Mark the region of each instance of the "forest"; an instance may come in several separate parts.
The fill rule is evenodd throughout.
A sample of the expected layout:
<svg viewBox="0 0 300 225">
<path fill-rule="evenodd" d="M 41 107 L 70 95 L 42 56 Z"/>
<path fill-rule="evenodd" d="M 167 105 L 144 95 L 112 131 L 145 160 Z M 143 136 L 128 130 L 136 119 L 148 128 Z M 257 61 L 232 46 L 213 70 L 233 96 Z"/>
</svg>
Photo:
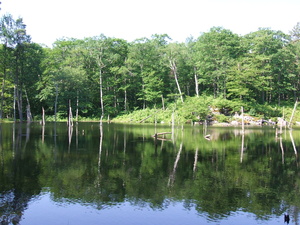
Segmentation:
<svg viewBox="0 0 300 225">
<path fill-rule="evenodd" d="M 152 114 L 157 114 L 156 122 L 168 122 L 174 112 L 181 121 L 202 121 L 215 109 L 221 113 L 219 120 L 225 120 L 243 107 L 247 114 L 261 118 L 280 117 L 293 106 L 299 94 L 300 82 L 300 22 L 288 34 L 268 28 L 263 28 L 242 36 L 222 27 L 213 27 L 207 32 L 201 33 L 199 37 L 188 37 L 185 43 L 174 42 L 167 34 L 155 34 L 150 37 L 139 38 L 132 42 L 102 34 L 82 39 L 64 38 L 59 39 L 50 47 L 32 42 L 22 18 L 14 19 L 11 14 L 3 15 L 0 22 L 0 79 L 1 83 L 0 94 L 0 119 L 15 121 L 39 121 L 44 114 L 48 121 L 64 120 L 71 114 L 78 120 L 89 120 L 131 118 L 131 121 L 138 121 Z M 139 112 L 140 118 L 133 119 L 132 112 Z"/>
</svg>

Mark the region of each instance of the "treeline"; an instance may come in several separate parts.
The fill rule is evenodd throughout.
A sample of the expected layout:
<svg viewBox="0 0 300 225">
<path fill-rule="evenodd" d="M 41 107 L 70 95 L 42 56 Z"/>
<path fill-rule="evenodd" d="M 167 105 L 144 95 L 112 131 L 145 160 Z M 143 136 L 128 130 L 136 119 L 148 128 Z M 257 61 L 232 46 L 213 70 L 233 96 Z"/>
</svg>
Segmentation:
<svg viewBox="0 0 300 225">
<path fill-rule="evenodd" d="M 287 102 L 292 103 L 299 96 L 300 74 L 299 62 L 300 56 L 300 24 L 299 22 L 289 34 L 269 29 L 263 29 L 241 36 L 221 27 L 212 27 L 209 32 L 203 33 L 196 39 L 190 38 L 184 43 L 173 43 L 168 35 L 154 35 L 150 38 L 143 38 L 130 42 L 117 38 L 107 37 L 103 35 L 82 39 L 64 38 L 56 41 L 51 48 L 32 43 L 22 19 L 14 20 L 11 15 L 4 15 L 1 19 L 0 36 L 1 40 L 0 53 L 0 78 L 1 82 L 0 113 L 0 118 L 14 118 L 22 121 L 40 117 L 43 109 L 49 118 L 64 118 L 68 115 L 70 107 L 73 111 L 73 116 L 86 118 L 113 117 L 140 109 L 150 108 L 165 109 L 171 104 L 177 103 L 182 104 L 191 97 L 211 96 L 216 99 L 222 99 L 234 102 L 238 101 L 254 104 L 269 104 L 281 105 Z"/>
</svg>

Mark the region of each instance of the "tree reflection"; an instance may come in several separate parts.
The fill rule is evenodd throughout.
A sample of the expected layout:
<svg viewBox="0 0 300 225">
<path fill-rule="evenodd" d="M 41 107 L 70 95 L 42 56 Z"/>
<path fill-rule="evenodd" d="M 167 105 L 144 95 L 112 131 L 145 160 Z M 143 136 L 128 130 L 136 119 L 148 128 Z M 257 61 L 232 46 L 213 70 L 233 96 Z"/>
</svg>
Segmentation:
<svg viewBox="0 0 300 225">
<path fill-rule="evenodd" d="M 14 191 L 11 191 L 7 192 L 3 192 L 1 193 L 0 202 L 0 207 L 1 211 L 0 216 L 1 225 L 18 224 L 22 218 L 23 212 L 27 207 L 29 200 L 30 202 L 31 196 L 29 195 L 27 196 L 23 193 L 17 193 Z"/>
<path fill-rule="evenodd" d="M 169 177 L 168 186 L 172 186 L 175 181 L 175 177 L 176 171 L 178 165 L 178 161 L 179 162 L 182 149 L 182 144 L 181 142 L 178 153 L 177 154 L 176 159 L 174 163 L 173 169 Z"/>
<path fill-rule="evenodd" d="M 40 167 L 39 166 L 34 155 L 35 151 L 30 144 L 30 124 L 25 125 L 20 123 L 21 124 L 14 124 L 10 127 L 6 127 L 0 126 L 0 132 L 1 154 L 3 161 L 1 168 L 0 179 L 0 218 L 1 224 L 19 224 L 22 217 L 23 213 L 32 197 L 40 192 L 41 188 L 39 184 Z M 8 133 L 11 127 L 13 128 L 12 133 Z M 23 144 L 22 140 L 25 136 L 25 143 Z M 3 136 L 3 128 L 5 134 Z M 22 133 L 24 129 L 26 133 Z M 12 139 L 8 139 L 8 137 L 12 137 Z"/>
<path fill-rule="evenodd" d="M 32 196 L 38 195 L 45 186 L 51 193 L 53 201 L 62 201 L 66 199 L 75 202 L 92 205 L 100 210 L 104 208 L 124 202 L 129 202 L 140 207 L 149 206 L 154 209 L 165 209 L 174 201 L 184 202 L 185 207 L 189 208 L 194 207 L 200 215 L 205 215 L 210 221 L 219 221 L 240 210 L 255 214 L 258 218 L 266 220 L 273 215 L 281 216 L 288 211 L 293 221 L 298 221 L 300 202 L 298 159 L 292 149 L 299 147 L 300 140 L 299 131 L 294 131 L 293 135 L 282 137 L 279 143 L 274 140 L 274 130 L 265 130 L 261 129 L 247 130 L 243 133 L 234 128 L 222 129 L 208 127 L 211 137 L 211 141 L 207 141 L 203 138 L 205 130 L 201 127 L 174 128 L 172 135 L 173 141 L 158 140 L 154 141 L 152 136 L 154 132 L 164 132 L 170 127 L 150 127 L 123 125 L 103 124 L 98 131 L 98 125 L 79 123 L 76 129 L 76 143 L 70 142 L 70 133 L 66 132 L 66 126 L 50 124 L 42 128 L 38 125 L 30 125 L 30 134 L 26 126 L 23 133 L 23 127 L 16 124 L 16 128 L 12 130 L 12 126 L 0 127 L 0 158 L 1 162 L 0 183 L 0 196 L 1 220 L 8 223 L 20 219 Z M 44 137 L 40 138 L 41 128 Z M 86 132 L 77 132 L 82 129 Z"/>
</svg>

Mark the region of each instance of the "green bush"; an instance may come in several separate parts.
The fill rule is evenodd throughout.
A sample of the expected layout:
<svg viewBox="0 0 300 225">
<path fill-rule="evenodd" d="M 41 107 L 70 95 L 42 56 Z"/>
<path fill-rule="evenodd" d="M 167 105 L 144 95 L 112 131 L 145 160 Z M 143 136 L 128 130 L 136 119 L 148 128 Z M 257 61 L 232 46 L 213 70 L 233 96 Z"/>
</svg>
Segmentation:
<svg viewBox="0 0 300 225">
<path fill-rule="evenodd" d="M 198 97 L 187 97 L 184 103 L 179 104 L 177 110 L 178 114 L 182 121 L 186 122 L 187 120 L 198 121 L 205 120 L 205 119 L 209 113 L 209 104 L 213 98 L 204 96 L 200 96 Z"/>
<path fill-rule="evenodd" d="M 219 109 L 219 111 L 221 114 L 230 115 L 237 111 L 240 111 L 242 106 L 245 105 L 240 101 L 234 100 L 234 101 L 222 98 L 218 97 L 220 98 L 217 98 L 212 101 L 212 105 L 217 108 Z"/>
<path fill-rule="evenodd" d="M 211 96 L 202 95 L 198 97 L 186 97 L 183 103 L 180 101 L 167 105 L 165 110 L 153 108 L 153 109 L 148 108 L 141 110 L 136 109 L 131 113 L 120 115 L 112 120 L 116 122 L 124 122 L 137 123 L 142 121 L 144 123 L 155 123 L 153 122 L 162 123 L 160 122 L 170 123 L 172 119 L 172 115 L 174 112 L 174 118 L 176 123 L 185 123 L 189 121 L 193 122 L 196 121 L 204 121 L 211 113 L 210 108 L 218 108 L 219 115 L 214 116 L 218 122 L 228 122 L 232 119 L 228 115 L 232 115 L 236 112 L 240 113 L 242 105 L 244 108 L 244 113 L 245 113 L 254 117 L 267 119 L 271 118 L 275 119 L 278 117 L 282 117 L 284 111 L 285 118 L 289 119 L 293 109 L 293 105 L 286 106 L 284 108 L 265 104 L 263 105 L 252 102 L 243 102 L 239 100 L 229 100 L 222 98 L 215 99 Z M 296 112 L 293 121 L 300 121 L 300 112 Z"/>
<path fill-rule="evenodd" d="M 228 117 L 223 114 L 218 114 L 220 115 L 215 115 L 216 120 L 220 123 L 227 122 L 229 122 L 229 117 Z"/>
</svg>

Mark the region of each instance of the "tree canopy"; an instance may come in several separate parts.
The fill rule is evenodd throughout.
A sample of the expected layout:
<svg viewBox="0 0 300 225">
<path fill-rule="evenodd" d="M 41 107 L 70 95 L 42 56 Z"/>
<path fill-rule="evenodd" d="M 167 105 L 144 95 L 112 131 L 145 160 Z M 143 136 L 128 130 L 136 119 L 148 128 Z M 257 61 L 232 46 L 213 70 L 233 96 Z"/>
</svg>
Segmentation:
<svg viewBox="0 0 300 225">
<path fill-rule="evenodd" d="M 173 42 L 167 34 L 157 34 L 130 42 L 122 39 L 102 35 L 81 39 L 67 38 L 59 39 L 49 48 L 31 42 L 31 38 L 26 32 L 26 26 L 21 18 L 15 19 L 9 14 L 3 16 L 0 21 L 0 62 L 1 97 L 0 112 L 0 118 L 12 118 L 21 120 L 40 117 L 42 107 L 49 118 L 55 116 L 62 118 L 67 117 L 69 104 L 76 110 L 78 117 L 86 118 L 113 117 L 139 109 L 151 108 L 164 110 L 187 102 L 191 114 L 200 110 L 202 115 L 209 103 L 202 104 L 198 100 L 193 110 L 191 98 L 197 98 L 201 96 L 211 96 L 215 99 L 222 99 L 235 102 L 239 101 L 255 104 L 283 105 L 292 103 L 298 97 L 300 80 L 299 59 L 300 52 L 299 31 L 299 22 L 289 34 L 265 28 L 240 36 L 227 29 L 220 27 L 215 27 L 195 38 L 190 38 L 184 43 Z"/>
</svg>

